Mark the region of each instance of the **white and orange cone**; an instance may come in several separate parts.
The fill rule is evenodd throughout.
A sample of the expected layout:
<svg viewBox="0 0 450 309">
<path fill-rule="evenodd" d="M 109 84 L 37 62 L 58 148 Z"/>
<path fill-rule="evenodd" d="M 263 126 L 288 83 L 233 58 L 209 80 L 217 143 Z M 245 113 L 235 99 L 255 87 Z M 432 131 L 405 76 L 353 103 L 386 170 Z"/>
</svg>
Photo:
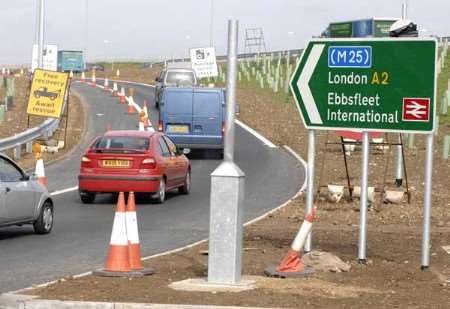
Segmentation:
<svg viewBox="0 0 450 309">
<path fill-rule="evenodd" d="M 107 92 L 109 91 L 109 83 L 108 78 L 105 78 L 104 81 L 104 91 Z"/>
<path fill-rule="evenodd" d="M 96 87 L 96 79 L 95 70 L 92 70 L 91 82 L 91 86 L 94 87 Z"/>
<path fill-rule="evenodd" d="M 147 103 L 145 99 L 144 102 L 143 109 L 141 109 L 145 112 L 144 125 L 146 130 L 151 132 L 155 132 L 155 129 L 154 129 L 152 124 L 149 118 L 147 106 Z"/>
<path fill-rule="evenodd" d="M 85 72 L 83 71 L 81 75 L 81 83 L 85 83 L 86 79 Z"/>
<path fill-rule="evenodd" d="M 125 89 L 122 85 L 121 90 L 119 94 L 119 103 L 124 104 L 126 103 Z"/>
<path fill-rule="evenodd" d="M 128 98 L 128 107 L 127 112 L 128 114 L 132 114 L 136 113 L 136 110 L 134 106 L 134 100 L 132 95 L 131 94 Z"/>
<path fill-rule="evenodd" d="M 128 241 L 129 258 L 130 268 L 133 270 L 141 270 L 144 268 L 141 262 L 141 252 L 137 219 L 137 210 L 136 208 L 134 192 L 130 192 L 128 198 L 126 213 L 126 222 Z"/>
<path fill-rule="evenodd" d="M 120 191 L 119 195 L 114 220 L 111 236 L 108 254 L 105 264 L 104 270 L 108 272 L 127 272 L 131 271 L 130 264 L 129 255 L 127 234 L 126 217 L 126 209 L 124 193 Z"/>
<path fill-rule="evenodd" d="M 265 271 L 266 275 L 273 276 L 289 277 L 290 276 L 304 276 L 313 272 L 306 268 L 301 258 L 301 252 L 304 246 L 306 240 L 311 230 L 313 221 L 314 221 L 317 209 L 318 208 L 314 207 L 311 213 L 307 214 L 292 244 L 290 249 L 287 254 L 282 260 L 278 266 L 274 269 L 268 267 Z"/>
<path fill-rule="evenodd" d="M 117 97 L 118 95 L 118 87 L 117 82 L 114 82 L 113 85 L 113 90 L 112 95 L 113 97 Z"/>
<path fill-rule="evenodd" d="M 40 144 L 36 143 L 32 145 L 32 151 L 35 156 L 36 159 L 35 174 L 37 176 L 38 182 L 45 186 L 47 186 L 48 182 L 46 177 L 45 175 L 44 162 L 42 156 L 42 148 Z"/>
</svg>

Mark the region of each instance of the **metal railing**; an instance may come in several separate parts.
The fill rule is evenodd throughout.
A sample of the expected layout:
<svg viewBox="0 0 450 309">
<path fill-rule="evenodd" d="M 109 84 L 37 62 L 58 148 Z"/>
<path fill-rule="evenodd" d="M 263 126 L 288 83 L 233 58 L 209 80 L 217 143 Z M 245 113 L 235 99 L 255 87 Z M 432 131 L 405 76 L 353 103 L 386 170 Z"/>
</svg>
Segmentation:
<svg viewBox="0 0 450 309">
<path fill-rule="evenodd" d="M 25 145 L 25 150 L 28 154 L 32 152 L 32 145 L 33 141 L 41 137 L 47 138 L 52 136 L 54 132 L 55 132 L 59 125 L 59 119 L 51 119 L 49 118 L 37 127 L 31 128 L 25 131 L 9 137 L 0 140 L 0 152 L 13 149 L 14 153 L 13 155 L 15 160 L 20 159 L 23 145 Z"/>
</svg>

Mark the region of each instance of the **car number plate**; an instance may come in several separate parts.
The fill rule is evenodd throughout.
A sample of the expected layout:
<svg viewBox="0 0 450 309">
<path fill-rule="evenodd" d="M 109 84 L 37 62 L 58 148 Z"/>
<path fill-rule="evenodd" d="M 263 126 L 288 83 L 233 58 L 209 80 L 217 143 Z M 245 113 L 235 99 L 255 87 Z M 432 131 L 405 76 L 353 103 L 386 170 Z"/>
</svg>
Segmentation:
<svg viewBox="0 0 450 309">
<path fill-rule="evenodd" d="M 189 133 L 189 127 L 186 125 L 168 125 L 167 131 L 170 133 Z"/>
<path fill-rule="evenodd" d="M 112 168 L 119 167 L 124 168 L 129 167 L 129 161 L 125 160 L 103 160 L 102 163 L 103 163 L 103 167 Z"/>
</svg>

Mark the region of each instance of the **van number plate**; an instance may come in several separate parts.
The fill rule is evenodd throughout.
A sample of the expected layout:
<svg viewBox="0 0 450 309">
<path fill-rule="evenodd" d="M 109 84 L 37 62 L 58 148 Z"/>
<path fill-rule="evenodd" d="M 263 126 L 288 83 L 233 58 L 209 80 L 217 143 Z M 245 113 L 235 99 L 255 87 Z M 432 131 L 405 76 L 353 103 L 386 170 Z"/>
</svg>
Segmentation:
<svg viewBox="0 0 450 309">
<path fill-rule="evenodd" d="M 167 132 L 170 133 L 189 133 L 189 127 L 186 125 L 168 125 L 167 128 Z"/>
</svg>

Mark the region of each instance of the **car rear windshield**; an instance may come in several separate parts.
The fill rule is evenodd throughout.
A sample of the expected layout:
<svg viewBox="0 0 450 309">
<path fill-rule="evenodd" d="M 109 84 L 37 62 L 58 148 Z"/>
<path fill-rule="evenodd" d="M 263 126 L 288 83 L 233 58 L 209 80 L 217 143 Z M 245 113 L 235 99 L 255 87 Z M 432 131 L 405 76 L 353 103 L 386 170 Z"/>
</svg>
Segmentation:
<svg viewBox="0 0 450 309">
<path fill-rule="evenodd" d="M 192 72 L 184 72 L 170 71 L 167 73 L 166 82 L 168 84 L 173 84 L 181 86 L 185 85 L 189 86 L 194 84 L 195 82 L 194 76 Z"/>
<path fill-rule="evenodd" d="M 110 149 L 119 150 L 123 149 L 124 150 L 137 150 L 141 151 L 148 150 L 150 145 L 150 141 L 148 138 L 134 137 L 112 136 L 104 136 L 97 141 L 92 149 L 99 149 L 106 150 Z"/>
</svg>

